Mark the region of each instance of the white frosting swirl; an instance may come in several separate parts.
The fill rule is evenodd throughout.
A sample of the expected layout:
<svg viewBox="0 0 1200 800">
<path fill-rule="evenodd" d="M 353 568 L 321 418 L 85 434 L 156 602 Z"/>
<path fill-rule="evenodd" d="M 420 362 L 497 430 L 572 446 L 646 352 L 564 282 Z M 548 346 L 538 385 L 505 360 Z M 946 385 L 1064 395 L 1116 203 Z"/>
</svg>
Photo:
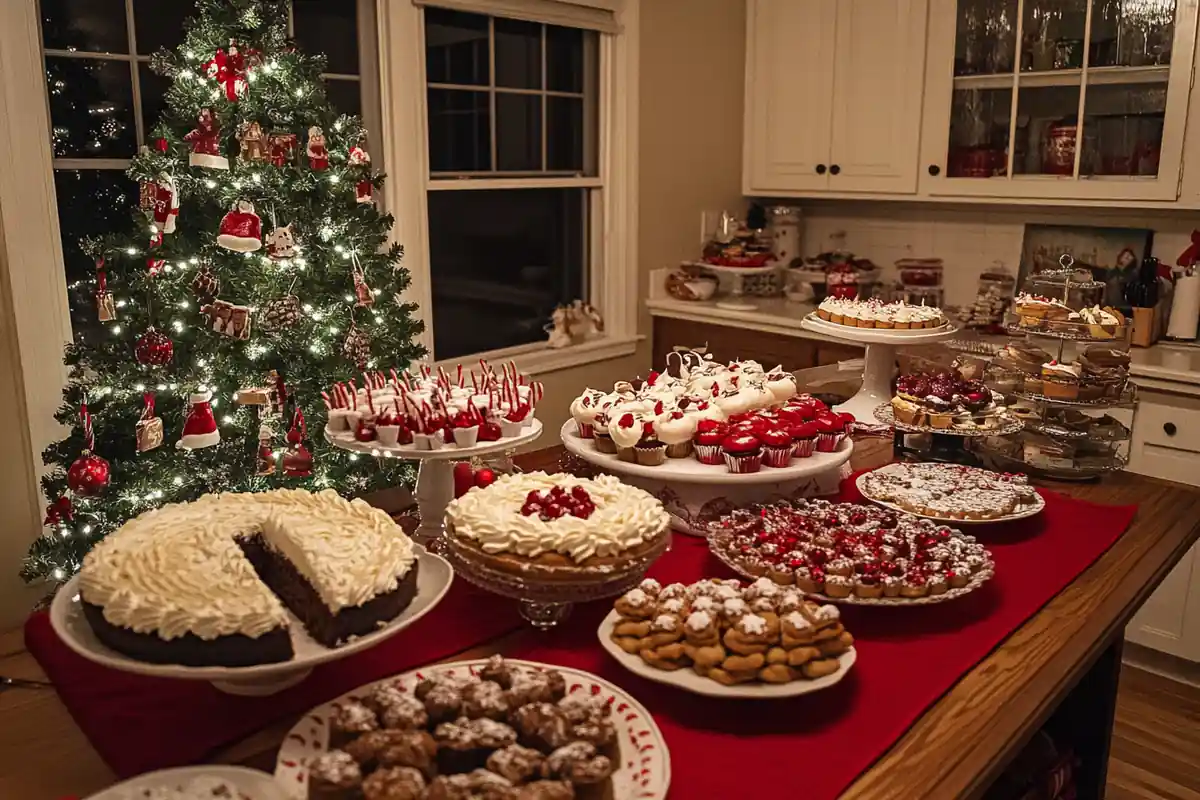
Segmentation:
<svg viewBox="0 0 1200 800">
<path fill-rule="evenodd" d="M 558 552 L 568 555 L 577 563 L 595 556 L 614 556 L 660 536 L 666 531 L 670 519 L 660 501 L 645 491 L 622 483 L 614 476 L 604 475 L 594 479 L 583 479 L 564 474 L 547 475 L 544 471 L 504 476 L 484 489 L 473 489 L 447 506 L 446 519 L 455 535 L 473 541 L 487 553 L 512 553 L 532 558 L 546 552 Z M 583 486 L 597 508 L 586 520 L 569 515 L 545 521 L 537 515 L 522 516 L 520 510 L 530 491 L 547 491 L 558 485 L 569 493 L 575 486 Z"/>
<path fill-rule="evenodd" d="M 386 513 L 359 500 L 347 501 L 330 490 L 314 494 L 297 489 L 251 494 L 207 495 L 191 503 L 171 504 L 138 516 L 98 543 L 86 557 L 79 579 L 82 599 L 101 607 L 109 623 L 169 640 L 191 633 L 207 640 L 238 633 L 254 638 L 288 624 L 281 601 L 261 581 L 235 539 L 261 532 L 269 545 L 283 554 L 312 585 L 332 612 L 364 602 L 396 588 L 415 560 L 411 541 Z"/>
</svg>

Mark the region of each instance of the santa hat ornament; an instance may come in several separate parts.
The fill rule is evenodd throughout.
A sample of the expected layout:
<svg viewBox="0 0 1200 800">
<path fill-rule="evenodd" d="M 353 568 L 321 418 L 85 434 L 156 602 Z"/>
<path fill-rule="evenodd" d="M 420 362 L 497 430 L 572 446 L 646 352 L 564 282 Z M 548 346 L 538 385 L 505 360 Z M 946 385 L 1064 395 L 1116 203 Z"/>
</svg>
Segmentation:
<svg viewBox="0 0 1200 800">
<path fill-rule="evenodd" d="M 262 237 L 261 219 L 255 212 L 253 204 L 244 200 L 238 200 L 233 209 L 225 214 L 220 224 L 219 233 L 216 240 L 219 246 L 232 251 L 242 253 L 255 252 L 262 248 Z"/>
<path fill-rule="evenodd" d="M 190 410 L 184 425 L 181 439 L 176 446 L 180 449 L 193 450 L 217 445 L 221 441 L 211 404 L 212 394 L 208 389 L 190 394 L 189 399 Z"/>
</svg>

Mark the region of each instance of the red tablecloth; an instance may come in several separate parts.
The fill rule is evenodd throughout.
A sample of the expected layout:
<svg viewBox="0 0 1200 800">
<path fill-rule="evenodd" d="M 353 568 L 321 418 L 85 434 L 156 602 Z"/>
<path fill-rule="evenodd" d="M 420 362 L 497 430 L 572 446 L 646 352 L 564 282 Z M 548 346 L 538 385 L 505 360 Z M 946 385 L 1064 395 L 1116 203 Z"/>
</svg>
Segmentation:
<svg viewBox="0 0 1200 800">
<path fill-rule="evenodd" d="M 807 798 L 835 798 L 961 677 L 1112 545 L 1131 523 L 1137 507 L 1098 506 L 1046 492 L 1047 508 L 1039 517 L 1015 523 L 971 528 L 994 552 L 997 576 L 971 595 L 945 604 L 910 609 L 846 607 L 843 619 L 856 638 L 859 658 L 852 672 L 833 689 L 793 699 L 762 702 L 706 699 L 638 678 L 623 670 L 597 645 L 595 630 L 611 605 L 602 602 L 580 607 L 564 629 L 539 637 L 517 656 L 586 669 L 627 688 L 653 712 L 669 744 L 673 763 L 672 798 L 696 800 L 770 796 L 774 786 L 802 786 Z M 34 615 L 26 626 L 26 644 L 54 682 L 73 717 L 104 759 L 121 775 L 199 761 L 210 751 L 239 739 L 273 721 L 294 714 L 369 681 L 459 652 L 513 628 L 513 604 L 479 593 L 459 582 L 439 608 L 407 632 L 374 649 L 318 669 L 304 684 L 269 698 L 230 697 L 202 683 L 145 678 L 114 672 L 77 657 L 55 637 L 44 614 Z M 703 540 L 677 535 L 672 550 L 655 564 L 651 574 L 663 581 L 690 581 L 728 571 L 708 553 Z M 842 500 L 861 500 L 848 481 Z M 964 719 L 963 725 L 983 724 L 982 720 Z M 704 759 L 720 759 L 710 768 Z"/>
<path fill-rule="evenodd" d="M 573 620 L 569 635 L 546 640 L 513 656 L 585 669 L 626 688 L 651 710 L 669 745 L 672 764 L 672 799 L 697 800 L 773 796 L 771 787 L 798 786 L 809 800 L 835 798 L 892 746 L 929 706 L 1109 548 L 1130 525 L 1137 507 L 1099 506 L 1043 491 L 1047 504 L 1044 513 L 1029 520 L 970 528 L 993 552 L 997 575 L 969 596 L 937 605 L 909 608 L 843 607 L 843 620 L 856 639 L 858 661 L 848 676 L 829 690 L 786 700 L 747 701 L 707 699 L 633 676 L 596 645 L 596 628 L 611 606 L 582 608 Z M 671 552 L 655 563 L 650 574 L 663 582 L 691 582 L 703 576 L 731 574 L 697 538 L 677 536 Z M 842 501 L 863 501 L 851 479 L 843 483 Z M 986 720 L 963 718 L 963 726 L 986 724 Z"/>
</svg>

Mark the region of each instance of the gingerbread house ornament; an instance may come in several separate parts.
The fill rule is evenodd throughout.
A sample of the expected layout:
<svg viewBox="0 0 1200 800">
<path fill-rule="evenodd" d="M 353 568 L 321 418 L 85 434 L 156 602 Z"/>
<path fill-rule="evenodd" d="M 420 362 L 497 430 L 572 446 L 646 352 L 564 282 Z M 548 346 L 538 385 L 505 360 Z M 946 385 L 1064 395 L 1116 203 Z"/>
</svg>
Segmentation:
<svg viewBox="0 0 1200 800">
<path fill-rule="evenodd" d="M 243 162 L 263 162 L 269 160 L 270 156 L 268 148 L 266 135 L 258 122 L 254 121 L 243 122 L 239 130 L 238 135 L 240 146 L 239 159 Z"/>
</svg>

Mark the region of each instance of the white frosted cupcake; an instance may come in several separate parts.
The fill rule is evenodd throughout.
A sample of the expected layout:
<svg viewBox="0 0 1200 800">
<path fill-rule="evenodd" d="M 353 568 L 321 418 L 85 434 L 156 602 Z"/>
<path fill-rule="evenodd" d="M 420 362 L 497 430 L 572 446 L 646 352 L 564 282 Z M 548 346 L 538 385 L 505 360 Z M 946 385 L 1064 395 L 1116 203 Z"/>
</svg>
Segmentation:
<svg viewBox="0 0 1200 800">
<path fill-rule="evenodd" d="M 608 433 L 617 449 L 617 454 L 620 459 L 631 462 L 636 462 L 636 454 L 634 449 L 643 436 L 645 420 L 640 412 L 619 408 L 610 415 L 611 420 L 608 427 Z"/>
<path fill-rule="evenodd" d="M 692 438 L 696 432 L 697 420 L 682 411 L 676 409 L 663 414 L 655 420 L 654 425 L 657 439 L 666 445 L 666 457 L 671 458 L 687 458 L 692 452 Z"/>
<path fill-rule="evenodd" d="M 798 391 L 796 379 L 794 375 L 777 367 L 776 369 L 766 375 L 765 387 L 772 395 L 775 404 L 782 403 L 794 396 Z"/>
<path fill-rule="evenodd" d="M 605 394 L 597 390 L 588 388 L 570 404 L 570 412 L 576 424 L 578 433 L 581 438 L 590 439 L 594 438 L 594 427 L 597 414 L 600 410 L 600 403 Z"/>
</svg>

